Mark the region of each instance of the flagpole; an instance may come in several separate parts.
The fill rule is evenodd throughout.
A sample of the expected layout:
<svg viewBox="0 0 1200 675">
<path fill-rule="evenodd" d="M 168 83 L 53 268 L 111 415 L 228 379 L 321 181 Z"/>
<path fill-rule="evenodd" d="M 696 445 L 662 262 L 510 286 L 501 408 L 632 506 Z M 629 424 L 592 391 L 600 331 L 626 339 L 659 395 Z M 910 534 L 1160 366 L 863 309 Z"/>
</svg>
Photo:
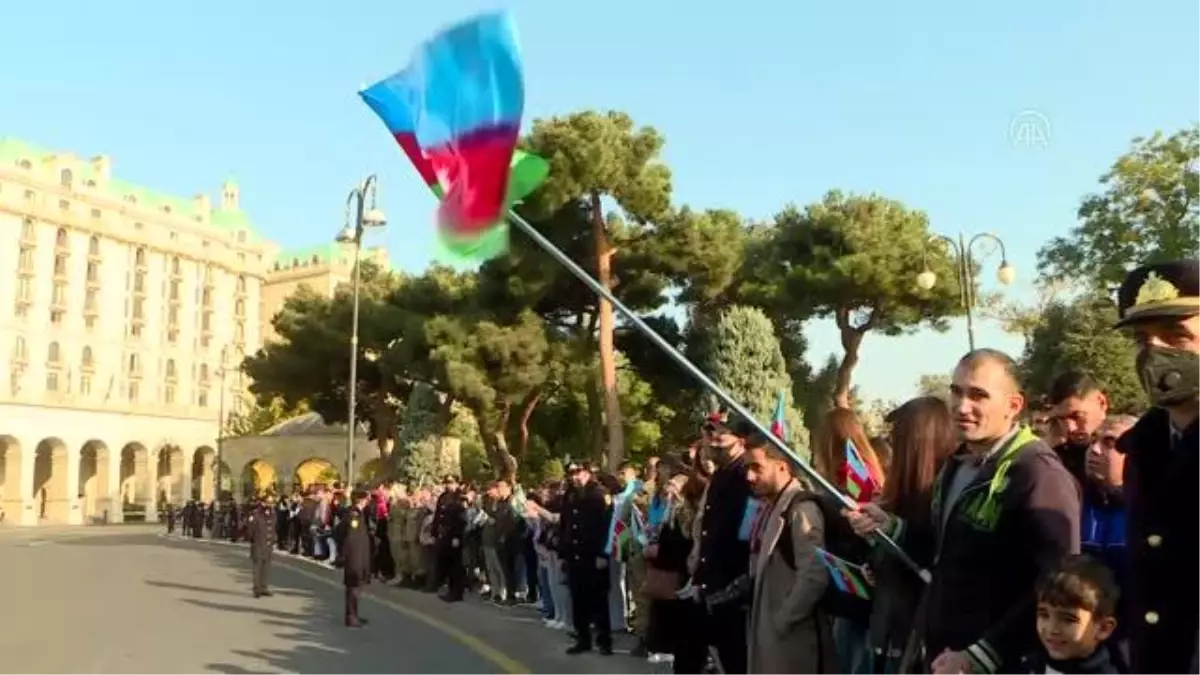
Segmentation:
<svg viewBox="0 0 1200 675">
<path fill-rule="evenodd" d="M 655 331 L 571 258 L 560 250 L 546 237 L 514 211 L 510 210 L 508 216 L 511 223 L 527 235 L 542 249 L 600 297 L 606 300 L 640 332 L 686 371 L 729 409 L 743 418 L 787 456 L 809 479 L 833 496 L 846 508 L 853 509 L 858 504 L 845 496 L 831 483 L 818 473 L 782 440 L 778 438 L 751 413 Z M 931 579 L 930 573 L 913 560 L 896 542 L 881 531 L 877 529 L 872 535 L 889 547 L 897 558 L 913 570 L 924 582 L 929 583 Z"/>
</svg>

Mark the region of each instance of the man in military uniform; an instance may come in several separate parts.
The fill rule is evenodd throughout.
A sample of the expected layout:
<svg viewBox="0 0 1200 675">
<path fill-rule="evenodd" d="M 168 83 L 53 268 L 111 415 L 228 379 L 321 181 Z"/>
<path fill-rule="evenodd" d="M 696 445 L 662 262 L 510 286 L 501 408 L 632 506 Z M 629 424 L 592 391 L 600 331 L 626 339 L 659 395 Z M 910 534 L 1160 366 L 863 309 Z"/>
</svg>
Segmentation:
<svg viewBox="0 0 1200 675">
<path fill-rule="evenodd" d="M 1130 557 L 1130 654 L 1132 673 L 1197 673 L 1197 651 L 1200 625 L 1200 505 L 1197 418 L 1200 402 L 1200 275 L 1196 259 L 1141 266 L 1129 273 L 1118 293 L 1119 327 L 1131 332 L 1137 344 L 1137 372 L 1153 406 L 1118 442 L 1118 449 L 1126 455 L 1124 486 L 1128 517 L 1127 544 Z"/>
<path fill-rule="evenodd" d="M 271 596 L 268 585 L 269 572 L 275 541 L 275 515 L 272 496 L 268 494 L 257 500 L 247 519 L 247 535 L 250 541 L 250 554 L 253 570 L 253 593 L 255 598 Z"/>
<path fill-rule="evenodd" d="M 445 490 L 438 500 L 433 523 L 433 534 L 436 539 L 437 554 L 436 577 L 431 586 L 435 591 L 440 589 L 444 582 L 447 587 L 447 593 L 442 599 L 454 602 L 462 600 L 465 583 L 465 571 L 463 565 L 462 544 L 466 527 L 466 507 L 464 497 L 460 490 L 457 476 L 447 476 L 444 481 Z"/>
<path fill-rule="evenodd" d="M 590 465 L 573 463 L 567 469 L 572 484 L 560 520 L 561 554 L 572 605 L 576 642 L 566 652 L 572 655 L 592 650 L 591 626 L 594 622 L 596 632 L 596 644 L 601 654 L 612 655 L 611 620 L 608 601 L 610 573 L 609 529 L 612 511 L 612 497 L 594 477 Z"/>
<path fill-rule="evenodd" d="M 366 620 L 359 616 L 358 603 L 362 587 L 370 583 L 372 573 L 371 536 L 368 530 L 365 511 L 369 495 L 365 490 L 356 490 L 352 493 L 351 504 L 344 518 L 339 522 L 336 537 L 339 550 L 342 555 L 345 592 L 345 626 L 352 628 L 359 628 L 366 624 Z"/>
</svg>

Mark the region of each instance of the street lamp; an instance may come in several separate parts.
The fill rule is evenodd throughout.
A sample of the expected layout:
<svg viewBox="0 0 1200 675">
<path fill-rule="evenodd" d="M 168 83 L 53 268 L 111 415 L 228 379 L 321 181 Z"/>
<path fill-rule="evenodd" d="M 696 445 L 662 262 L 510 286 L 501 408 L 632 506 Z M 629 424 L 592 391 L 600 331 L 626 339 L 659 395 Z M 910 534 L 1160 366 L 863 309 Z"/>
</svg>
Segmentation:
<svg viewBox="0 0 1200 675">
<path fill-rule="evenodd" d="M 218 369 L 220 391 L 219 398 L 219 419 L 216 454 L 216 464 L 214 472 L 214 479 L 215 483 L 213 495 L 214 503 L 219 502 L 221 498 L 222 470 L 223 458 L 223 445 L 227 423 L 226 414 L 226 375 L 228 366 L 230 347 L 227 345 L 222 347 Z"/>
<path fill-rule="evenodd" d="M 939 240 L 945 242 L 954 254 L 956 259 L 956 273 L 960 287 L 960 298 L 966 313 L 969 348 L 972 352 L 975 348 L 975 340 L 973 320 L 973 308 L 976 300 L 974 290 L 974 259 L 972 253 L 976 244 L 984 238 L 993 241 L 999 246 L 1002 260 L 997 272 L 997 280 L 1004 285 L 1010 285 L 1016 280 L 1016 268 L 1008 262 L 1004 243 L 998 236 L 992 233 L 985 232 L 975 235 L 968 242 L 960 232 L 958 240 L 942 235 L 931 235 L 929 242 Z M 926 253 L 923 248 L 924 270 L 915 277 L 918 287 L 924 290 L 930 290 L 936 285 L 937 275 L 929 268 Z"/>
<path fill-rule="evenodd" d="M 377 176 L 371 175 L 350 193 L 347 198 L 344 226 L 335 239 L 338 243 L 353 246 L 354 255 L 352 288 L 353 298 L 348 404 L 348 420 L 346 466 L 346 479 L 350 485 L 354 481 L 357 373 L 360 287 L 360 263 L 362 240 L 366 230 L 370 228 L 381 228 L 387 223 L 384 213 L 376 207 L 377 189 Z"/>
</svg>

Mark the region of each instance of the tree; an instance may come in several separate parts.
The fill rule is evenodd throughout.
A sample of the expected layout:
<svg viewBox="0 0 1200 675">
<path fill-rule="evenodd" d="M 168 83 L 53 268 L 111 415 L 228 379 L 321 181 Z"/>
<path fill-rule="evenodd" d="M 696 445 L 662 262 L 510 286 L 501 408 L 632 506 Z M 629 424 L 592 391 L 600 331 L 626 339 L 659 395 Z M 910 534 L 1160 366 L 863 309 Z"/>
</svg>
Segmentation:
<svg viewBox="0 0 1200 675">
<path fill-rule="evenodd" d="M 427 340 L 435 346 L 430 355 L 435 371 L 434 385 L 468 407 L 474 415 L 490 462 L 498 477 L 513 480 L 525 447 L 513 453 L 508 442 L 509 425 L 512 420 L 525 420 L 525 410 L 535 403 L 548 375 L 550 350 L 543 323 L 533 312 L 525 311 L 514 322 L 505 324 L 468 315 L 440 316 L 430 318 L 426 325 Z"/>
<path fill-rule="evenodd" d="M 771 322 L 760 309 L 742 306 L 733 306 L 722 313 L 705 334 L 697 337 L 695 345 L 695 363 L 732 397 L 752 413 L 760 423 L 769 424 L 774 416 L 780 393 L 790 393 L 793 387 Z M 785 422 L 791 447 L 804 452 L 808 450 L 809 438 L 800 413 L 788 404 L 785 408 Z M 701 412 L 713 409 L 719 404 L 714 400 L 708 400 Z"/>
<path fill-rule="evenodd" d="M 950 375 L 945 373 L 939 373 L 935 374 L 924 374 L 919 377 L 917 385 L 917 397 L 936 397 L 944 400 L 948 400 L 952 379 Z"/>
<path fill-rule="evenodd" d="M 438 392 L 426 383 L 418 383 L 413 388 L 407 403 L 404 420 L 392 459 L 394 470 L 393 475 L 405 483 L 412 485 L 432 484 L 437 480 L 441 461 L 443 425 L 439 422 L 440 404 Z"/>
<path fill-rule="evenodd" d="M 305 404 L 330 424 L 347 422 L 352 295 L 349 288 L 341 287 L 332 299 L 321 295 L 304 285 L 285 301 L 284 307 L 271 322 L 280 337 L 243 361 L 242 370 L 253 379 L 250 390 L 263 406 L 279 398 L 286 408 Z M 382 459 L 390 455 L 400 412 L 412 382 L 394 373 L 378 358 L 401 331 L 406 318 L 404 311 L 388 301 L 400 279 L 365 261 L 361 272 L 356 415 L 359 422 L 367 423 L 371 439 L 376 440 Z"/>
<path fill-rule="evenodd" d="M 1079 224 L 1066 236 L 1054 238 L 1038 252 L 1039 271 L 1050 279 L 1085 279 L 1104 288 L 1111 288 L 1121 283 L 1127 271 L 1134 266 L 1146 263 L 1196 257 L 1200 232 L 1200 179 L 1196 164 L 1200 151 L 1200 128 L 1190 127 L 1167 136 L 1158 131 L 1149 138 L 1134 138 L 1130 151 L 1118 158 L 1109 171 L 1100 178 L 1103 192 L 1085 197 L 1078 211 Z"/>
<path fill-rule="evenodd" d="M 547 215 L 576 202 L 585 210 L 592 237 L 592 259 L 597 280 L 607 289 L 614 289 L 617 284 L 613 261 L 615 255 L 627 244 L 634 247 L 643 227 L 666 215 L 669 209 L 671 189 L 670 172 L 657 158 L 665 141 L 653 128 L 635 128 L 633 120 L 625 113 L 585 111 L 562 118 L 535 121 L 528 142 L 530 150 L 550 161 L 550 177 L 533 198 Z M 598 344 L 601 363 L 600 376 L 607 430 L 608 459 L 612 469 L 624 456 L 623 428 L 620 408 L 614 335 L 616 325 L 613 308 L 607 300 L 599 299 L 597 316 Z M 614 199 L 626 218 L 605 218 L 603 208 L 604 199 Z"/>
<path fill-rule="evenodd" d="M 254 401 L 246 401 L 250 404 L 243 412 L 231 412 L 228 416 L 223 435 L 234 437 L 259 435 L 283 422 L 308 412 L 307 406 L 303 401 L 295 407 L 288 406 L 282 398 L 274 398 L 264 405 Z"/>
<path fill-rule="evenodd" d="M 1139 412 L 1146 408 L 1146 400 L 1136 374 L 1134 345 L 1126 335 L 1111 328 L 1118 318 L 1113 302 L 1103 292 L 1093 292 L 1067 302 L 1056 302 L 1048 308 L 1043 323 L 1034 329 L 1025 348 L 1022 361 L 1022 376 L 1027 395 L 1034 400 L 1046 395 L 1053 380 L 1067 370 L 1084 370 L 1093 375 L 1107 392 L 1113 412 Z"/>
<path fill-rule="evenodd" d="M 878 196 L 854 196 L 831 190 L 822 201 L 800 210 L 790 206 L 776 216 L 769 249 L 754 278 L 744 283 L 746 296 L 774 313 L 794 318 L 833 317 L 845 352 L 838 369 L 833 401 L 840 407 L 851 407 L 852 372 L 857 364 L 863 337 L 872 330 L 890 336 L 911 333 L 924 325 L 943 332 L 948 327 L 946 317 L 962 312 L 954 268 L 943 250 L 924 247 L 930 235 L 925 214 Z M 924 263 L 944 281 L 928 291 L 920 290 L 914 282 Z"/>
</svg>

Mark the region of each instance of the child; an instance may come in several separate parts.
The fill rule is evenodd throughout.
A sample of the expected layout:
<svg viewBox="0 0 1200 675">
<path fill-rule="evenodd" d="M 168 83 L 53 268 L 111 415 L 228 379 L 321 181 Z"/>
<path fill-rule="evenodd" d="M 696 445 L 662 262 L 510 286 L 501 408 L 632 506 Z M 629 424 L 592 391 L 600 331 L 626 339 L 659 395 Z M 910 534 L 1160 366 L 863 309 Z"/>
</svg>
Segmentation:
<svg viewBox="0 0 1200 675">
<path fill-rule="evenodd" d="M 1111 636 L 1117 625 L 1116 613 L 1119 591 L 1112 573 L 1105 565 L 1086 555 L 1070 555 L 1040 579 L 1036 590 L 1037 600 L 1036 630 L 1043 649 L 1022 659 L 1022 673 L 1092 674 L 1121 672 L 1114 663 L 1104 642 Z"/>
</svg>

